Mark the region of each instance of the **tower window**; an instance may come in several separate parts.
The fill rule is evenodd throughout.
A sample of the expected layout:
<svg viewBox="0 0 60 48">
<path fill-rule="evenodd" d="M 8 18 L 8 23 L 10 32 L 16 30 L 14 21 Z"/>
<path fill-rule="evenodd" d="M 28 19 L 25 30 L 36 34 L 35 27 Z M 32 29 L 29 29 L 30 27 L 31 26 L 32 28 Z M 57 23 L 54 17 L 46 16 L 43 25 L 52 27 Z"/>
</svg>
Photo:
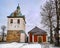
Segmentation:
<svg viewBox="0 0 60 48">
<path fill-rule="evenodd" d="M 20 19 L 19 20 L 18 18 L 17 23 L 20 24 Z"/>
<path fill-rule="evenodd" d="M 13 19 L 12 20 L 11 18 L 10 23 L 13 23 Z"/>
</svg>

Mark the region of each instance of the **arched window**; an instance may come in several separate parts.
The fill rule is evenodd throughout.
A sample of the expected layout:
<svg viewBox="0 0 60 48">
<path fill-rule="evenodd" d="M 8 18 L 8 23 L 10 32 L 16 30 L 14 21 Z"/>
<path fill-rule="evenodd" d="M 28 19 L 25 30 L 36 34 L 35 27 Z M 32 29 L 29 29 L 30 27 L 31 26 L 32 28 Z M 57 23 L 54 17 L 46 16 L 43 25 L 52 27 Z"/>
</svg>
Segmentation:
<svg viewBox="0 0 60 48">
<path fill-rule="evenodd" d="M 12 20 L 11 18 L 10 23 L 13 23 L 13 19 Z"/>
<path fill-rule="evenodd" d="M 19 20 L 18 18 L 17 23 L 20 24 L 20 19 Z"/>
</svg>

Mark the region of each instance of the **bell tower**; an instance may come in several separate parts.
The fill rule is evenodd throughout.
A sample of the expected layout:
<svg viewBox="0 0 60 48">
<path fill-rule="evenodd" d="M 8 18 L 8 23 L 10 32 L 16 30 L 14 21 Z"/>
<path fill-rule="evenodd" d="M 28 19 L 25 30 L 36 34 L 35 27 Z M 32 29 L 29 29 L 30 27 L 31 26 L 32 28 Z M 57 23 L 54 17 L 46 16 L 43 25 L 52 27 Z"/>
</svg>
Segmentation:
<svg viewBox="0 0 60 48">
<path fill-rule="evenodd" d="M 10 14 L 10 16 L 7 16 L 8 21 L 7 24 L 8 29 L 7 30 L 7 42 L 25 42 L 25 36 L 26 38 L 25 29 L 25 17 L 26 16 L 22 15 L 19 4 L 18 5 L 15 11 Z"/>
</svg>

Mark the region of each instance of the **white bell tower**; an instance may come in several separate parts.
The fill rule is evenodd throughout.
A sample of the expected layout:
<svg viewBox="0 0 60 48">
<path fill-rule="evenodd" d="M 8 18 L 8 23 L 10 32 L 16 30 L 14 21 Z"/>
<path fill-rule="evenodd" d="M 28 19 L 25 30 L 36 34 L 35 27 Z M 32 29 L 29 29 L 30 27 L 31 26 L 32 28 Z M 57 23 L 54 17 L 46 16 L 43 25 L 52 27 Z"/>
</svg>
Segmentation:
<svg viewBox="0 0 60 48">
<path fill-rule="evenodd" d="M 21 14 L 20 8 L 18 3 L 17 9 L 12 13 L 11 14 L 10 16 L 7 16 L 8 20 L 7 27 L 8 25 L 7 34 L 7 42 L 14 42 L 12 41 L 17 42 L 25 42 L 25 36 L 26 38 L 25 29 L 25 16 Z"/>
</svg>

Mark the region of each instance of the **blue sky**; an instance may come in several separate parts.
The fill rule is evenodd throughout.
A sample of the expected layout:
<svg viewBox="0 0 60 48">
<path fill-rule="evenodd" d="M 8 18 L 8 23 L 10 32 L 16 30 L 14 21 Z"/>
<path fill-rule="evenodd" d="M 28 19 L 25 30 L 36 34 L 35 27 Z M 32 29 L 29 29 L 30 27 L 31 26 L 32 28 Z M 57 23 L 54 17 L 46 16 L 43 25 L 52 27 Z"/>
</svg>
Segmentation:
<svg viewBox="0 0 60 48">
<path fill-rule="evenodd" d="M 40 27 L 41 29 L 42 27 L 41 22 L 40 24 L 41 19 L 40 10 L 42 9 L 40 9 L 43 4 L 44 4 L 45 0 L 0 0 L 0 28 L 2 25 L 6 25 L 7 27 L 7 16 L 8 16 L 14 11 L 15 11 L 18 4 L 18 2 L 21 9 L 22 14 L 25 15 L 26 19 L 26 32 L 27 32 L 36 26 Z M 1 32 L 1 28 L 0 30 Z"/>
</svg>

